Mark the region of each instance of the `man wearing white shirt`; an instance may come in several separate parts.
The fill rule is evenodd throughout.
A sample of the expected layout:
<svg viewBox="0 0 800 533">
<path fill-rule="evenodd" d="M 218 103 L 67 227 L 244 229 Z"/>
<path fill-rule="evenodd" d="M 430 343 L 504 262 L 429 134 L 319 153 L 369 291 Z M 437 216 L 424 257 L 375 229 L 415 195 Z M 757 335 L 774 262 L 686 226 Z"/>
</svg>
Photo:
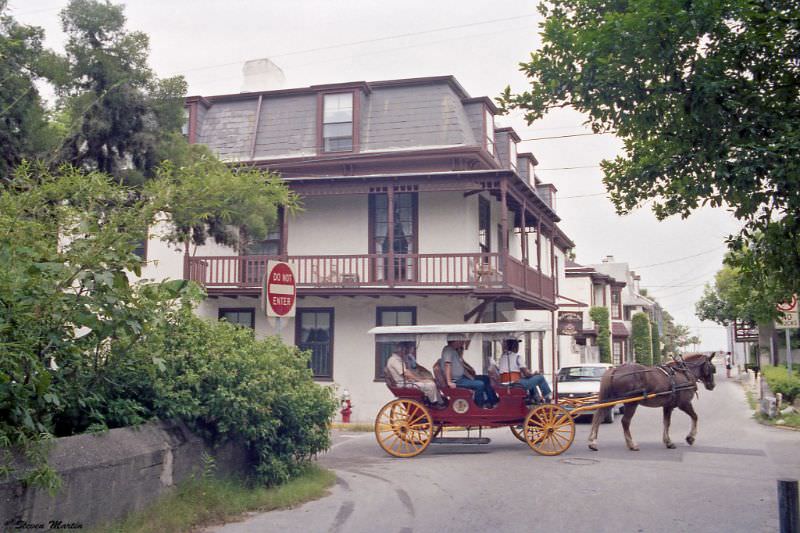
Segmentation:
<svg viewBox="0 0 800 533">
<path fill-rule="evenodd" d="M 517 381 L 525 387 L 528 391 L 530 396 L 537 402 L 541 402 L 543 397 L 546 403 L 551 401 L 551 389 L 543 375 L 539 374 L 533 374 L 525 365 L 523 358 L 518 352 L 519 342 L 515 339 L 507 339 L 503 341 L 503 347 L 504 351 L 498 362 L 498 370 L 501 376 L 505 374 L 515 377 L 514 381 Z"/>
</svg>

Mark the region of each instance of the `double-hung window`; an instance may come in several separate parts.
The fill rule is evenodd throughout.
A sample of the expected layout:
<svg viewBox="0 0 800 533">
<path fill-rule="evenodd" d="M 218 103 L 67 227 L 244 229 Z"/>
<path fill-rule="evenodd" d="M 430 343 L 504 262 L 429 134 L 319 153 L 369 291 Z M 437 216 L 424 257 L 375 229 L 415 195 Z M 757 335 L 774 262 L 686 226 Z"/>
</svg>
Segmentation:
<svg viewBox="0 0 800 533">
<path fill-rule="evenodd" d="M 377 307 L 376 326 L 382 326 L 416 325 L 416 307 Z M 393 342 L 380 342 L 376 341 L 375 356 L 375 380 L 384 380 L 384 370 L 387 361 L 394 350 L 397 343 Z"/>
<path fill-rule="evenodd" d="M 255 323 L 255 308 L 220 308 L 218 314 L 219 320 L 223 320 L 236 325 L 247 328 L 254 329 Z"/>
<path fill-rule="evenodd" d="M 332 372 L 333 356 L 333 342 L 334 310 L 330 308 L 306 309 L 297 309 L 296 321 L 295 344 L 301 351 L 311 351 L 310 367 L 316 379 L 330 379 L 334 376 Z"/>
<path fill-rule="evenodd" d="M 417 193 L 394 193 L 392 217 L 393 221 L 393 241 L 389 242 L 389 218 L 388 195 L 383 193 L 369 195 L 369 218 L 370 234 L 369 250 L 371 254 L 378 254 L 374 264 L 374 278 L 381 281 L 389 279 L 391 274 L 395 280 L 411 281 L 416 279 L 416 261 L 413 256 L 417 251 L 418 229 L 418 200 Z M 390 266 L 386 255 L 391 252 L 395 255 L 394 264 Z"/>
<path fill-rule="evenodd" d="M 354 93 L 348 93 L 323 94 L 322 102 L 323 106 L 322 121 L 323 152 L 348 152 L 353 151 L 354 145 Z"/>
<path fill-rule="evenodd" d="M 616 319 L 618 320 L 622 318 L 621 313 L 621 293 L 617 290 L 612 290 L 611 297 L 611 313 L 612 319 Z"/>
</svg>

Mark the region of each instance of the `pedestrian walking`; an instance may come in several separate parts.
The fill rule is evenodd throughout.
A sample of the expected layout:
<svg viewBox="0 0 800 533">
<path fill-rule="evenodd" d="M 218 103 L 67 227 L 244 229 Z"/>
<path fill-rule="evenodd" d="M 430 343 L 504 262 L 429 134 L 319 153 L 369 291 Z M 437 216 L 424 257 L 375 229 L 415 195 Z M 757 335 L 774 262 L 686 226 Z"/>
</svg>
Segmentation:
<svg viewBox="0 0 800 533">
<path fill-rule="evenodd" d="M 732 359 L 732 357 L 731 352 L 726 352 L 725 361 L 726 371 L 726 375 L 729 379 L 731 377 Z"/>
</svg>

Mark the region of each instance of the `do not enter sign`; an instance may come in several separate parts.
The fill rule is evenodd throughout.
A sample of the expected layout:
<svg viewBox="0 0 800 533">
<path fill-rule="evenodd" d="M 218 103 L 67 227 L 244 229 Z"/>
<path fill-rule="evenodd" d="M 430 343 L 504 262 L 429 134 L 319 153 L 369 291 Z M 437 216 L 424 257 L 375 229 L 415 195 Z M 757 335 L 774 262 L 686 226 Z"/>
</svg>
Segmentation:
<svg viewBox="0 0 800 533">
<path fill-rule="evenodd" d="M 262 295 L 265 313 L 270 317 L 295 317 L 296 291 L 296 277 L 293 268 L 288 263 L 269 260 L 266 274 L 263 281 Z"/>
</svg>

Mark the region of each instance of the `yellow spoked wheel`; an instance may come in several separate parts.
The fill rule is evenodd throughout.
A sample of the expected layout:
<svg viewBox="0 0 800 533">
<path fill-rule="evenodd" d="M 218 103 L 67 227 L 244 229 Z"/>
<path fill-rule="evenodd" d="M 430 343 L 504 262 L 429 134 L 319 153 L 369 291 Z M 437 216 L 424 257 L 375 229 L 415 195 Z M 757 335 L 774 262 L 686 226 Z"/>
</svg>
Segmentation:
<svg viewBox="0 0 800 533">
<path fill-rule="evenodd" d="M 536 407 L 530 411 L 524 422 L 523 428 L 525 440 L 534 451 L 540 454 L 550 456 L 559 455 L 569 448 L 574 439 L 575 433 L 575 425 L 570 413 L 561 406 L 553 404 L 545 404 Z"/>
<path fill-rule="evenodd" d="M 403 458 L 416 456 L 424 451 L 430 443 L 435 429 L 428 409 L 418 401 L 409 399 L 395 399 L 382 407 L 376 418 L 375 425 L 375 435 L 380 446 L 390 455 Z"/>
<path fill-rule="evenodd" d="M 523 430 L 523 425 L 511 425 L 509 427 L 513 435 L 519 440 L 524 443 L 527 443 Z"/>
</svg>

